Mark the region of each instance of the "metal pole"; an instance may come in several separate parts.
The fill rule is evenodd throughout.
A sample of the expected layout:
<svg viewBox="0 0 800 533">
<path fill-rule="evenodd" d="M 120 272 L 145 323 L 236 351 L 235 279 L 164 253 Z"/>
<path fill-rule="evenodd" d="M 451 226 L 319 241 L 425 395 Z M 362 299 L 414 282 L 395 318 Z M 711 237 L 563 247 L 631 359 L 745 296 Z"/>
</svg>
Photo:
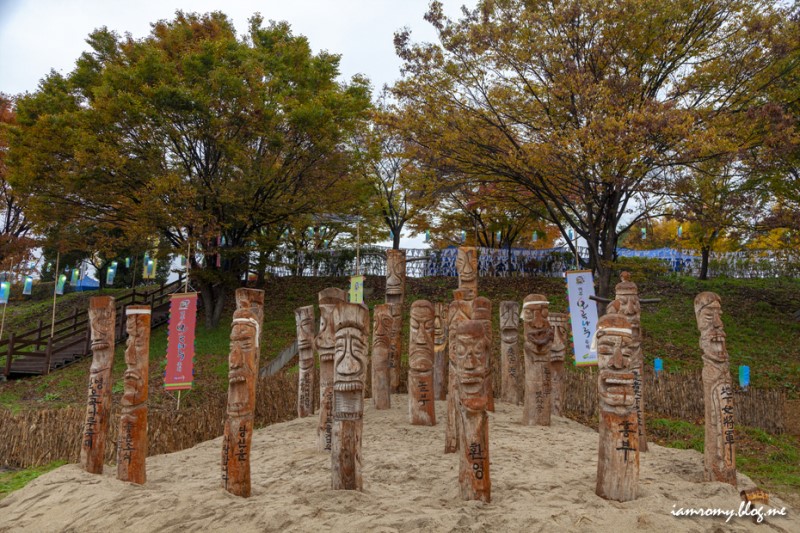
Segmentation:
<svg viewBox="0 0 800 533">
<path fill-rule="evenodd" d="M 356 268 L 356 275 L 360 275 L 360 221 L 358 221 L 357 224 L 357 247 Z"/>
<path fill-rule="evenodd" d="M 186 268 L 186 277 L 184 285 L 184 293 L 188 293 L 188 288 L 190 268 L 190 257 L 191 245 L 187 234 L 187 245 Z"/>
</svg>

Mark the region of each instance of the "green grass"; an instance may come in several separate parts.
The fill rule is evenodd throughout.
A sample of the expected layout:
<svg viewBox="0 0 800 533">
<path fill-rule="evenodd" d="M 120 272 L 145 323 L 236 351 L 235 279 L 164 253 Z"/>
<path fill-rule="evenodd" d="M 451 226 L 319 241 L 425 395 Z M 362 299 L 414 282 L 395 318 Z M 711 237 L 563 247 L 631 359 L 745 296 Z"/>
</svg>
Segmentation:
<svg viewBox="0 0 800 533">
<path fill-rule="evenodd" d="M 0 472 L 0 500 L 12 492 L 21 489 L 27 484 L 41 475 L 61 466 L 67 463 L 65 461 L 55 461 L 44 466 L 27 468 L 22 470 L 7 472 Z"/>
<path fill-rule="evenodd" d="M 704 448 L 704 428 L 686 421 L 660 418 L 658 419 L 647 420 L 647 425 L 648 433 L 652 433 L 658 436 L 659 443 L 665 446 L 681 449 L 692 449 L 702 453 Z"/>
</svg>

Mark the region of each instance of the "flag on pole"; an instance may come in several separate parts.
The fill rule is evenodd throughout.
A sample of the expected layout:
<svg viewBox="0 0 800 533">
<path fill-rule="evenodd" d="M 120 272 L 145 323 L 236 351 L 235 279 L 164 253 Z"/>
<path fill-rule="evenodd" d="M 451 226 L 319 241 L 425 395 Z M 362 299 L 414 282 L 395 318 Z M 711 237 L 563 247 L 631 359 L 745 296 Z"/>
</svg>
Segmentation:
<svg viewBox="0 0 800 533">
<path fill-rule="evenodd" d="M 10 291 L 10 283 L 6 281 L 0 283 L 0 304 L 7 304 L 9 299 Z"/>
<path fill-rule="evenodd" d="M 78 268 L 76 268 L 72 270 L 70 285 L 75 286 L 77 285 L 80 277 L 80 272 Z"/>
<path fill-rule="evenodd" d="M 67 276 L 65 274 L 61 274 L 58 278 L 58 280 L 56 286 L 56 294 L 59 295 L 63 295 L 64 293 L 64 288 L 67 280 Z"/>
<path fill-rule="evenodd" d="M 193 369 L 195 349 L 194 345 L 197 307 L 197 293 L 180 293 L 171 295 L 168 328 L 167 363 L 165 373 L 164 385 L 166 390 L 186 390 L 192 388 L 193 378 L 194 373 Z"/>
<path fill-rule="evenodd" d="M 33 278 L 30 276 L 26 276 L 25 278 L 23 290 L 23 295 L 31 295 L 32 293 L 32 286 Z"/>
</svg>

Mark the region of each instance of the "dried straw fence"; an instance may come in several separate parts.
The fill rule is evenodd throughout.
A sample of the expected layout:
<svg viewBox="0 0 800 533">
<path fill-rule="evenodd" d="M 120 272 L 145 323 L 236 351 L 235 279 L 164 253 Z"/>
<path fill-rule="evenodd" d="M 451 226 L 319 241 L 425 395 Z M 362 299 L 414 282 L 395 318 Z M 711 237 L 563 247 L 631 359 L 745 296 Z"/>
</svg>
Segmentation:
<svg viewBox="0 0 800 533">
<path fill-rule="evenodd" d="M 17 415 L 0 412 L 0 460 L 4 466 L 25 467 L 46 464 L 56 460 L 79 461 L 80 441 L 85 414 L 85 408 L 70 408 L 23 412 Z M 150 409 L 148 416 L 149 456 L 182 450 L 196 444 L 222 435 L 227 401 L 227 395 L 221 395 L 201 407 L 180 409 L 168 408 Z M 260 380 L 257 387 L 255 426 L 260 427 L 296 418 L 297 376 L 287 376 L 284 372 Z M 119 405 L 113 405 L 109 428 L 109 433 L 106 448 L 106 462 L 115 462 L 119 414 Z"/>
<path fill-rule="evenodd" d="M 3 414 L 0 418 L 0 461 L 7 466 L 24 467 L 46 464 L 55 460 L 78 461 L 80 437 L 85 413 L 83 407 L 21 413 L 17 415 Z M 202 407 L 177 410 L 171 408 L 151 409 L 148 416 L 150 455 L 174 452 L 222 435 L 227 396 L 221 395 Z M 663 374 L 657 381 L 653 375 L 644 375 L 647 412 L 698 422 L 704 418 L 703 391 L 700 373 Z M 297 375 L 281 372 L 276 375 L 260 379 L 257 387 L 256 428 L 296 418 Z M 760 428 L 772 433 L 785 432 L 785 396 L 782 391 L 753 389 L 744 392 L 736 387 L 735 399 L 737 423 Z M 566 410 L 588 417 L 597 417 L 597 373 L 591 369 L 566 372 Z M 115 405 L 112 411 L 106 455 L 107 462 L 115 461 L 119 408 Z"/>
<path fill-rule="evenodd" d="M 704 404 L 702 380 L 700 372 L 663 374 L 656 380 L 654 374 L 646 373 L 643 382 L 643 388 L 645 400 L 645 410 L 649 413 L 688 420 L 697 423 L 704 419 Z M 760 428 L 770 433 L 779 434 L 786 430 L 786 402 L 785 393 L 779 390 L 750 388 L 745 391 L 734 385 L 735 399 L 735 415 L 737 424 Z M 567 411 L 576 412 L 588 417 L 597 417 L 597 373 L 591 369 L 566 372 L 566 391 L 565 406 Z"/>
</svg>

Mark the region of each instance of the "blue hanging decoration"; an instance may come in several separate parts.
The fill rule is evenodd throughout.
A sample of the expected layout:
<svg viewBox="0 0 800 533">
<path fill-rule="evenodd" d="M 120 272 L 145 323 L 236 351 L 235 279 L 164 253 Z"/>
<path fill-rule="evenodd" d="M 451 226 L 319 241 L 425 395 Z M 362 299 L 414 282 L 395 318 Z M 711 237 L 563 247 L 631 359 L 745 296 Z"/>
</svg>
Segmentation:
<svg viewBox="0 0 800 533">
<path fill-rule="evenodd" d="M 425 243 L 429 243 L 430 241 L 430 230 L 425 230 Z"/>
<path fill-rule="evenodd" d="M 65 286 L 67 280 L 67 276 L 65 274 L 61 274 L 58 279 L 58 281 L 56 285 L 56 294 L 59 295 L 63 295 Z"/>
<path fill-rule="evenodd" d="M 502 235 L 501 231 L 497 231 L 496 234 L 496 239 L 499 241 L 501 241 L 501 237 Z"/>
<path fill-rule="evenodd" d="M 743 390 L 747 390 L 749 386 L 750 382 L 750 367 L 745 365 L 739 365 L 739 382 L 740 386 Z"/>
<path fill-rule="evenodd" d="M 131 264 L 131 259 L 130 257 L 126 257 L 125 260 L 125 266 L 126 268 L 130 268 Z"/>
<path fill-rule="evenodd" d="M 534 230 L 532 236 L 532 240 L 534 243 L 538 241 L 538 231 Z"/>
<path fill-rule="evenodd" d="M 394 240 L 394 234 L 392 230 L 390 228 L 390 240 Z"/>
<path fill-rule="evenodd" d="M 659 358 L 655 358 L 654 361 L 654 368 L 655 376 L 658 377 L 661 371 L 662 372 L 663 370 L 663 360 Z"/>
<path fill-rule="evenodd" d="M 642 226 L 641 231 L 641 238 L 642 240 L 646 240 L 647 232 L 646 228 Z"/>
<path fill-rule="evenodd" d="M 10 291 L 10 283 L 6 281 L 0 282 L 0 304 L 7 304 L 9 299 Z"/>
<path fill-rule="evenodd" d="M 574 236 L 572 228 L 568 229 L 568 238 L 570 241 L 573 240 Z"/>
<path fill-rule="evenodd" d="M 679 225 L 678 229 L 677 230 L 677 236 L 679 239 L 682 238 L 682 225 Z"/>
<path fill-rule="evenodd" d="M 467 231 L 463 230 L 461 232 L 461 242 L 462 244 L 465 242 L 466 238 L 466 232 Z"/>
</svg>

